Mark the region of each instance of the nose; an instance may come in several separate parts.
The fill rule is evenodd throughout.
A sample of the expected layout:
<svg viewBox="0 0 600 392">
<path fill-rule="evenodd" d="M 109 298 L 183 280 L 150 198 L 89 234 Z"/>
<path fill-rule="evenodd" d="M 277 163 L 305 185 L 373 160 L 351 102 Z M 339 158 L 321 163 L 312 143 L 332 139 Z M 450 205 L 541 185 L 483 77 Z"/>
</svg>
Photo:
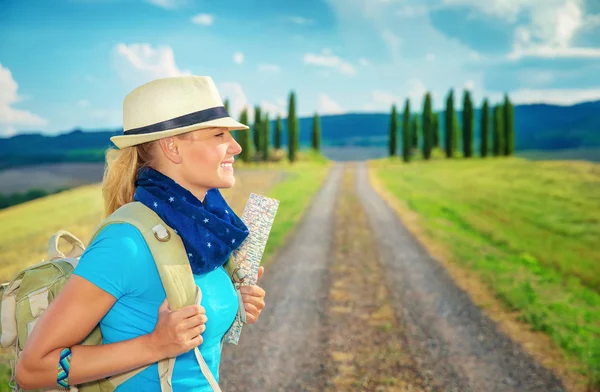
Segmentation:
<svg viewBox="0 0 600 392">
<path fill-rule="evenodd" d="M 228 152 L 233 155 L 237 155 L 241 153 L 242 152 L 242 148 L 241 146 L 233 136 L 234 135 L 230 133 L 231 138 L 231 142 L 229 146 L 229 150 Z"/>
</svg>

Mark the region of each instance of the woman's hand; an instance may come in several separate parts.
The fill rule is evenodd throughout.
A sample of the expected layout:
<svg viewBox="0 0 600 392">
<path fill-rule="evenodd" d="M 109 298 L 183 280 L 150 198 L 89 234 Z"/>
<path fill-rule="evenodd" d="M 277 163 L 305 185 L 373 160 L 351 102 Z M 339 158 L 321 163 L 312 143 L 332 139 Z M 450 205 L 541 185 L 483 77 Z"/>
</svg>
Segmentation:
<svg viewBox="0 0 600 392">
<path fill-rule="evenodd" d="M 252 285 L 250 286 L 242 286 L 240 290 L 246 313 L 246 319 L 248 324 L 255 323 L 260 315 L 265 306 L 265 302 L 264 299 L 266 294 L 264 290 L 260 287 L 256 285 Z M 260 266 L 258 272 L 258 279 L 260 279 L 264 272 L 264 267 Z"/>
<path fill-rule="evenodd" d="M 203 341 L 201 334 L 206 330 L 205 324 L 207 320 L 204 307 L 197 305 L 192 305 L 173 311 L 169 309 L 167 299 L 165 299 L 159 309 L 158 320 L 154 330 L 150 335 L 150 340 L 152 347 L 161 353 L 162 358 L 175 357 L 199 346 Z"/>
</svg>

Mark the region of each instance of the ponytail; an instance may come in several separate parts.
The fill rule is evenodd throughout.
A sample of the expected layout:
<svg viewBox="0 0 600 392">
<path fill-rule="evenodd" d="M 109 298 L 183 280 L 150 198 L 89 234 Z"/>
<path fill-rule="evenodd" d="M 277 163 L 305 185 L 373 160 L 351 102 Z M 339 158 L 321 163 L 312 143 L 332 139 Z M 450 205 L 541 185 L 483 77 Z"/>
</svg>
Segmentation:
<svg viewBox="0 0 600 392">
<path fill-rule="evenodd" d="M 109 149 L 106 153 L 106 166 L 102 186 L 102 190 L 104 201 L 104 216 L 107 217 L 119 208 L 127 203 L 132 202 L 135 190 L 135 182 L 139 169 L 151 164 L 152 151 L 154 143 L 150 142 L 139 145 L 127 147 L 122 149 Z"/>
</svg>

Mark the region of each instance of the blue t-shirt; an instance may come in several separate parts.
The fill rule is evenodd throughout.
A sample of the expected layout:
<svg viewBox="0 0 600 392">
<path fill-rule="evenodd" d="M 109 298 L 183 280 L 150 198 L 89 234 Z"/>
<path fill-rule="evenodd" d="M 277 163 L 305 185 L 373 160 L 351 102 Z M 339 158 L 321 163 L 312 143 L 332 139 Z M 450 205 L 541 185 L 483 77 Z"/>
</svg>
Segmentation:
<svg viewBox="0 0 600 392">
<path fill-rule="evenodd" d="M 83 254 L 74 272 L 115 297 L 117 301 L 100 322 L 104 345 L 133 338 L 152 332 L 158 319 L 158 309 L 166 295 L 151 253 L 141 233 L 131 224 L 111 224 L 100 232 Z M 201 305 L 206 309 L 207 322 L 200 351 L 217 382 L 222 344 L 222 338 L 234 321 L 238 305 L 237 294 L 224 268 L 220 267 L 214 271 L 203 275 L 194 275 L 195 281 L 202 291 Z M 173 391 L 192 391 L 197 392 L 212 391 L 197 362 L 193 350 L 176 357 L 172 381 Z M 117 388 L 118 392 L 135 391 L 160 392 L 157 363 L 130 379 Z"/>
</svg>

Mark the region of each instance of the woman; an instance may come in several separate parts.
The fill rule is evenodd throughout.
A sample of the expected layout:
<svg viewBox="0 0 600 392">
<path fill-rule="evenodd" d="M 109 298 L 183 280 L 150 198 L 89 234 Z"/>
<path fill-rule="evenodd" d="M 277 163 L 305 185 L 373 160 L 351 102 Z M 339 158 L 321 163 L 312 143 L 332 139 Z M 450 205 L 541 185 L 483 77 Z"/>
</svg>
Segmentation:
<svg viewBox="0 0 600 392">
<path fill-rule="evenodd" d="M 138 201 L 152 209 L 182 238 L 195 279 L 202 292 L 202 303 L 173 311 L 169 307 L 152 255 L 140 232 L 130 224 L 112 224 L 101 230 L 82 256 L 70 279 L 39 321 L 29 338 L 19 360 L 16 371 L 17 382 L 24 389 L 56 387 L 60 358 L 70 359 L 70 370 L 66 368 L 68 384 L 74 385 L 105 378 L 147 365 L 154 364 L 118 387 L 117 391 L 161 391 L 156 361 L 177 356 L 172 378 L 173 391 L 212 391 L 199 368 L 193 349 L 198 346 L 211 372 L 217 380 L 223 337 L 234 320 L 238 309 L 238 296 L 223 266 L 231 253 L 248 235 L 248 229 L 229 207 L 217 189 L 235 185 L 232 163 L 241 148 L 229 131 L 249 129 L 228 116 L 211 77 L 186 76 L 156 80 L 136 88 L 125 98 L 123 108 L 124 134 L 110 138 L 119 149 L 109 151 L 103 185 L 105 213 L 109 215 L 127 202 Z M 248 323 L 256 322 L 264 306 L 265 292 L 259 286 L 245 286 L 241 290 Z M 84 346 L 79 344 L 99 322 L 104 345 Z"/>
</svg>

